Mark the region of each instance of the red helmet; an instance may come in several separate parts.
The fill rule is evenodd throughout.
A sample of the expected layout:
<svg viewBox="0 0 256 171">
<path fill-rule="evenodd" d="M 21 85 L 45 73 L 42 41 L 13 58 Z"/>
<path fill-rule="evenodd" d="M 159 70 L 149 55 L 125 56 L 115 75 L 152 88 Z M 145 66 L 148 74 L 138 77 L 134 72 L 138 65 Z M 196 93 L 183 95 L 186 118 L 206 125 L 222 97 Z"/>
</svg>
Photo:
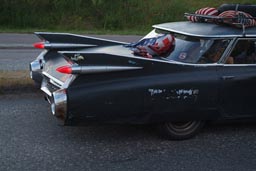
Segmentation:
<svg viewBox="0 0 256 171">
<path fill-rule="evenodd" d="M 136 46 L 136 49 L 134 49 L 134 54 L 136 54 L 145 57 L 151 58 L 156 55 L 161 56 L 165 56 L 169 54 L 174 50 L 175 44 L 175 39 L 173 35 L 169 34 L 160 34 L 156 37 L 152 38 L 147 42 L 151 42 L 150 43 Z"/>
</svg>

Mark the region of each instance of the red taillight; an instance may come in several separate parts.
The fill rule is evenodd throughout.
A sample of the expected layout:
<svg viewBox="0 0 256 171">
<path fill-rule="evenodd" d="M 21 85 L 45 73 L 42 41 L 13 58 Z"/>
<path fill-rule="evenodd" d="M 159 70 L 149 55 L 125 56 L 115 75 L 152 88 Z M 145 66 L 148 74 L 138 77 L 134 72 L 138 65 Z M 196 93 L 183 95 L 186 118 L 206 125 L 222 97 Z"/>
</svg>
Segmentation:
<svg viewBox="0 0 256 171">
<path fill-rule="evenodd" d="M 40 49 L 44 49 L 45 45 L 44 46 L 44 42 L 37 42 L 39 43 L 35 43 L 32 45 L 36 48 Z"/>
<path fill-rule="evenodd" d="M 70 74 L 72 73 L 72 67 L 68 65 L 66 66 L 62 66 L 57 68 L 56 71 L 61 72 L 59 73 Z"/>
</svg>

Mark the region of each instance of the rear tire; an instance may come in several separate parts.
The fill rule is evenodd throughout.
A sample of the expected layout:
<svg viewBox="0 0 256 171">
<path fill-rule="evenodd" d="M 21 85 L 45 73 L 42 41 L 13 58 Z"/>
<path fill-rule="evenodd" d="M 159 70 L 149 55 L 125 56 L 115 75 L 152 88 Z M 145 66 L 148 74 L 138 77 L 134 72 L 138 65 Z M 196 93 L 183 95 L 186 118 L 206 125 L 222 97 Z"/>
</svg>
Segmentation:
<svg viewBox="0 0 256 171">
<path fill-rule="evenodd" d="M 183 140 L 191 138 L 197 134 L 199 130 L 203 127 L 204 123 L 203 121 L 188 121 L 186 122 L 168 122 L 163 124 L 159 126 L 160 133 L 164 136 L 164 138 L 171 140 Z"/>
</svg>

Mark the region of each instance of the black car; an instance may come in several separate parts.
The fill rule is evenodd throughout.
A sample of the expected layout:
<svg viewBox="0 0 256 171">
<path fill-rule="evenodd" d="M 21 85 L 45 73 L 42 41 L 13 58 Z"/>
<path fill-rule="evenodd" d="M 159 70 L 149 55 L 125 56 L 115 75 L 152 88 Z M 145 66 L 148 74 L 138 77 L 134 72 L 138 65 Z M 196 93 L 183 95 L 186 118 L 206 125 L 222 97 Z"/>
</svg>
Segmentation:
<svg viewBox="0 0 256 171">
<path fill-rule="evenodd" d="M 170 139 L 184 139 L 192 137 L 203 125 L 207 121 L 255 118 L 256 109 L 254 105 L 256 81 L 256 27 L 238 28 L 212 23 L 197 23 L 186 21 L 154 25 L 152 31 L 138 43 L 132 44 L 72 34 L 54 33 L 34 33 L 44 41 L 35 45 L 35 47 L 46 49 L 30 64 L 31 76 L 36 83 L 41 85 L 41 89 L 45 94 L 47 99 L 51 105 L 52 114 L 58 118 L 65 125 L 72 124 L 76 121 L 95 121 L 117 123 L 132 123 L 138 124 L 153 123 L 158 125 L 163 135 Z M 148 57 L 136 52 L 136 45 L 145 45 L 145 40 L 155 39 L 159 35 L 171 35 L 176 39 L 170 51 L 164 54 L 153 54 Z"/>
</svg>

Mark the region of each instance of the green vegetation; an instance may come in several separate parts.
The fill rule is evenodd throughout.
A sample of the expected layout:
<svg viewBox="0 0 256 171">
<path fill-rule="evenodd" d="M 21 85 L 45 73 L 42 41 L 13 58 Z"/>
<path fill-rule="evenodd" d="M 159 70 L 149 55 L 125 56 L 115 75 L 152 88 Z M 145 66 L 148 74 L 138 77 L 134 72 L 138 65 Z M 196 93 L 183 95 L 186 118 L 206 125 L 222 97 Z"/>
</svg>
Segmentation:
<svg viewBox="0 0 256 171">
<path fill-rule="evenodd" d="M 119 33 L 128 33 L 132 30 L 132 33 L 141 33 L 150 29 L 152 24 L 181 20 L 185 20 L 183 16 L 184 12 L 193 12 L 198 9 L 204 7 L 217 7 L 224 3 L 249 3 L 256 4 L 256 0 L 218 0 L 220 1 L 212 0 L 191 1 L 185 0 L 113 0 L 109 1 L 105 0 L 45 0 L 41 1 L 35 0 L 17 0 L 13 1 L 7 0 L 1 0 L 0 11 L 0 30 L 5 31 L 13 31 L 17 32 L 22 31 L 28 31 L 27 32 L 39 30 L 64 31 L 82 31 L 88 33 L 112 33 L 113 31 Z"/>
</svg>

